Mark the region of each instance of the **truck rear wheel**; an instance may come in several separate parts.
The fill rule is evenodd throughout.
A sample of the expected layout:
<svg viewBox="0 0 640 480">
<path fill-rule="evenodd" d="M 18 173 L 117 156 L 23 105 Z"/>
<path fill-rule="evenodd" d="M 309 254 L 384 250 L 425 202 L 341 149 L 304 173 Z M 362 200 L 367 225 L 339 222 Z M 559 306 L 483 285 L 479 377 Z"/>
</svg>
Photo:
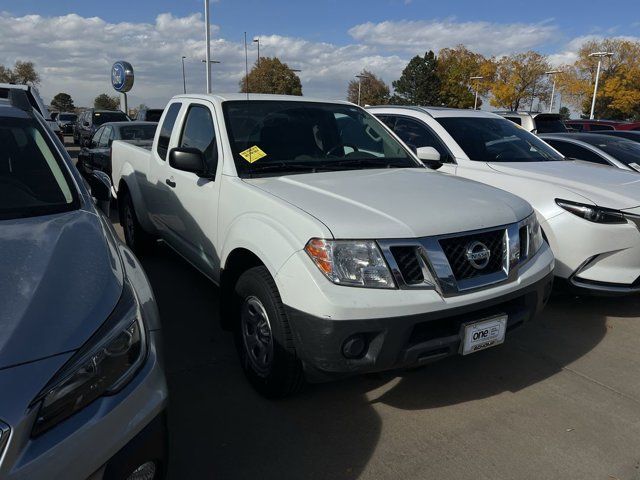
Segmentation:
<svg viewBox="0 0 640 480">
<path fill-rule="evenodd" d="M 119 211 L 120 223 L 123 228 L 125 240 L 126 244 L 133 250 L 136 255 L 140 256 L 149 251 L 155 243 L 155 239 L 143 229 L 138 220 L 131 196 L 127 191 L 119 201 L 120 207 Z"/>
<path fill-rule="evenodd" d="M 304 376 L 301 362 L 296 355 L 292 334 L 280 296 L 274 281 L 266 267 L 260 266 L 249 269 L 240 276 L 235 289 L 239 317 L 236 323 L 236 345 L 243 369 L 250 382 L 259 393 L 269 398 L 279 398 L 294 394 L 304 385 Z"/>
</svg>

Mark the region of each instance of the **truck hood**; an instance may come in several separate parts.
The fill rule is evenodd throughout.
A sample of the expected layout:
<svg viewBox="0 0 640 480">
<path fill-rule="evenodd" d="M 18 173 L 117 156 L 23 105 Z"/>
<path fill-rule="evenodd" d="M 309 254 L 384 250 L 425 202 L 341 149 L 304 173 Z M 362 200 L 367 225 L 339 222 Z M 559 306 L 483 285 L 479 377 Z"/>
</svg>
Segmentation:
<svg viewBox="0 0 640 480">
<path fill-rule="evenodd" d="M 77 349 L 85 342 L 107 318 L 115 306 L 122 292 L 123 279 L 121 263 L 111 237 L 105 233 L 100 219 L 93 213 L 80 210 L 74 212 L 0 222 L 0 334 L 0 368 L 24 363 Z"/>
<path fill-rule="evenodd" d="M 608 166 L 579 161 L 550 161 L 548 162 L 514 162 L 488 163 L 489 167 L 496 171 L 509 175 L 535 180 L 561 187 L 581 196 L 599 206 L 621 210 L 635 207 L 640 205 L 640 174 L 615 168 Z"/>
<path fill-rule="evenodd" d="M 507 224 L 521 220 L 532 212 L 531 206 L 523 200 L 509 193 L 469 180 L 454 177 L 420 168 L 412 169 L 356 170 L 253 179 L 246 181 L 301 209 L 323 222 L 336 238 L 411 238 L 460 232 Z"/>
</svg>

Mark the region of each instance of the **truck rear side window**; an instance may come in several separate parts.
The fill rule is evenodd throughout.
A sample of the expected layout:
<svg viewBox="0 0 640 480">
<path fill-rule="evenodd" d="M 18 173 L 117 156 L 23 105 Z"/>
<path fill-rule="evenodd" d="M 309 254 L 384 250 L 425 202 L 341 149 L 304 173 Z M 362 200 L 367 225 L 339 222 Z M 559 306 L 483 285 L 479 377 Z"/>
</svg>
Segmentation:
<svg viewBox="0 0 640 480">
<path fill-rule="evenodd" d="M 177 117 L 182 105 L 181 103 L 173 103 L 169 108 L 163 122 L 157 144 L 157 152 L 162 160 L 166 160 L 169 145 L 172 131 L 176 121 Z"/>
</svg>

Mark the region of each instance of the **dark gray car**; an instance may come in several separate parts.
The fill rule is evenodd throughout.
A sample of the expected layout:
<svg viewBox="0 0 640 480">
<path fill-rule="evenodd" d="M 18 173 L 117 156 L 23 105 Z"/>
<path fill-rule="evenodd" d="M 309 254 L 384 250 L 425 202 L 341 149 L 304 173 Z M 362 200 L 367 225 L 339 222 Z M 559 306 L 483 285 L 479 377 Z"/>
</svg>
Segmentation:
<svg viewBox="0 0 640 480">
<path fill-rule="evenodd" d="M 94 197 L 107 209 L 110 185 L 104 173 L 91 177 L 92 191 L 86 187 L 62 145 L 19 95 L 12 95 L 9 101 L 0 101 L 0 284 L 0 477 L 4 480 L 69 478 L 126 479 L 136 470 L 142 475 L 134 478 L 161 478 L 165 467 L 165 414 L 167 387 L 160 359 L 160 323 L 151 287 L 135 255 L 119 241 L 108 220 L 94 204 Z"/>
</svg>

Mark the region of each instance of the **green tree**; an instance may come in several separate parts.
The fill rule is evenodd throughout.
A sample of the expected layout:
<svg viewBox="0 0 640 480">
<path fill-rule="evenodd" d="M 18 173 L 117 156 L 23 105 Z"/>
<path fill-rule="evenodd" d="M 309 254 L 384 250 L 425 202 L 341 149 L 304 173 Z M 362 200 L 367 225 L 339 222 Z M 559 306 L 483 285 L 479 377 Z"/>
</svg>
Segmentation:
<svg viewBox="0 0 640 480">
<path fill-rule="evenodd" d="M 562 106 L 559 110 L 559 115 L 561 116 L 562 120 L 568 120 L 570 117 L 570 111 L 568 107 L 564 106 Z"/>
<path fill-rule="evenodd" d="M 455 48 L 445 48 L 440 51 L 437 60 L 438 72 L 441 84 L 440 89 L 440 100 L 445 106 L 455 108 L 473 108 L 475 101 L 476 87 L 480 96 L 488 95 L 488 83 L 483 80 L 470 80 L 470 77 L 482 76 L 484 67 L 488 60 L 483 55 L 470 51 L 464 45 L 460 45 Z M 482 104 L 482 100 L 478 97 L 478 107 Z"/>
<path fill-rule="evenodd" d="M 54 96 L 51 102 L 51 106 L 57 110 L 61 112 L 70 112 L 75 110 L 75 106 L 72 97 L 66 93 L 60 92 Z"/>
<path fill-rule="evenodd" d="M 350 81 L 348 85 L 347 94 L 347 101 L 358 104 L 360 92 L 360 105 L 381 105 L 388 104 L 390 96 L 390 91 L 388 85 L 380 78 L 371 72 L 366 70 L 362 70 L 359 75 L 363 78 L 357 78 Z"/>
<path fill-rule="evenodd" d="M 94 100 L 94 108 L 104 110 L 118 110 L 120 106 L 120 99 L 116 96 L 110 96 L 105 93 L 98 95 Z"/>
<path fill-rule="evenodd" d="M 403 71 L 400 78 L 392 83 L 395 93 L 391 100 L 391 103 L 428 106 L 429 105 L 441 105 L 440 92 L 440 79 L 438 74 L 437 59 L 433 51 L 429 51 L 425 53 L 424 57 L 418 56 L 413 57 Z"/>
<path fill-rule="evenodd" d="M 494 61 L 495 73 L 490 85 L 492 94 L 491 105 L 516 110 L 534 107 L 536 97 L 539 105 L 541 101 L 546 102 L 550 97 L 551 87 L 544 73 L 550 70 L 550 66 L 545 56 L 533 51 L 506 56 Z"/>
<path fill-rule="evenodd" d="M 302 88 L 300 80 L 296 73 L 285 63 L 281 62 L 277 57 L 262 57 L 254 65 L 249 74 L 241 79 L 240 84 L 240 91 L 243 93 L 247 92 L 254 93 L 294 95 L 302 95 Z"/>
</svg>

